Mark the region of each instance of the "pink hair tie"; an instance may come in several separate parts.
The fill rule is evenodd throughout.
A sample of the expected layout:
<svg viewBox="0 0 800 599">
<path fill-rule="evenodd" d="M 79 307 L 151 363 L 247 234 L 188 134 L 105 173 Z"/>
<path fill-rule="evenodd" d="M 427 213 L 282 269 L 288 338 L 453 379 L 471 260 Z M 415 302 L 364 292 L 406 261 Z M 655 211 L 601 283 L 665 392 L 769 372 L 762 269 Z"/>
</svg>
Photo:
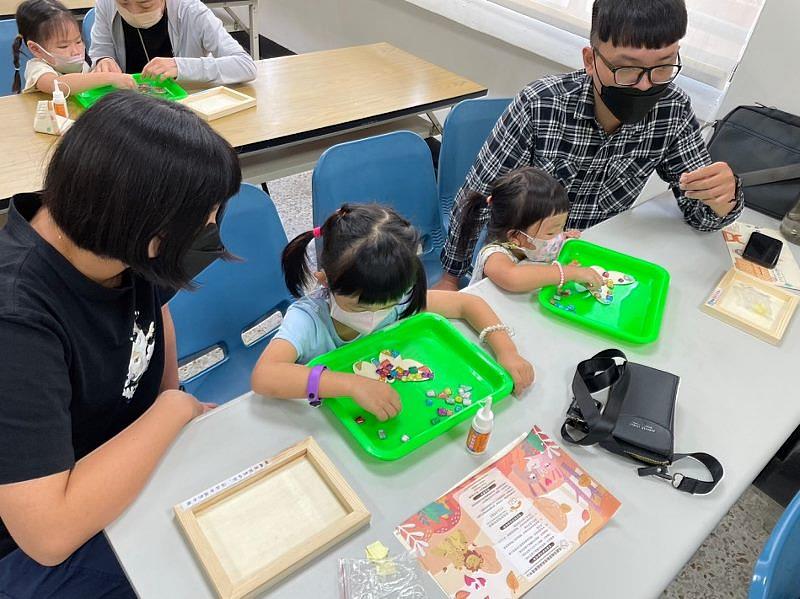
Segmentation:
<svg viewBox="0 0 800 599">
<path fill-rule="evenodd" d="M 314 238 L 318 238 L 322 237 L 322 234 L 321 227 L 318 226 L 313 228 L 313 234 Z"/>
</svg>

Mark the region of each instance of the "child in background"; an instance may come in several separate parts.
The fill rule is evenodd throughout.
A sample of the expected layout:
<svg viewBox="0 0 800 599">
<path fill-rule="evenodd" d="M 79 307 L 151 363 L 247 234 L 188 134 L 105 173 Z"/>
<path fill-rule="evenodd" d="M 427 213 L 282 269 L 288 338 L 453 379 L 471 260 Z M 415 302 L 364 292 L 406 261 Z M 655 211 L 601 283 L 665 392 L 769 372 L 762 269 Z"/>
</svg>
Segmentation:
<svg viewBox="0 0 800 599">
<path fill-rule="evenodd" d="M 304 365 L 314 358 L 394 322 L 427 309 L 448 318 L 466 320 L 493 349 L 498 361 L 511 375 L 518 393 L 533 382 L 533 367 L 520 356 L 510 336 L 510 328 L 502 324 L 488 304 L 477 296 L 456 292 L 428 291 L 425 272 L 417 253 L 419 234 L 411 224 L 390 208 L 378 205 L 349 205 L 345 204 L 320 227 L 300 235 L 290 242 L 283 253 L 282 262 L 287 287 L 298 299 L 287 311 L 281 327 L 260 358 L 252 374 L 252 386 L 257 393 L 283 399 L 306 397 L 315 406 L 320 398 L 351 397 L 363 408 L 383 421 L 395 416 L 401 409 L 399 397 L 391 385 L 352 374 L 328 371 L 319 366 L 312 369 Z M 307 257 L 307 246 L 320 236 L 323 244 L 319 260 L 320 271 L 312 276 Z M 321 287 L 302 297 L 303 289 L 315 278 Z"/>
<path fill-rule="evenodd" d="M 467 204 L 462 212 L 461 239 L 464 243 L 471 238 L 478 223 L 481 205 L 488 202 L 490 210 L 486 245 L 479 251 L 470 286 L 486 277 L 503 289 L 513 292 L 528 292 L 550 285 L 562 285 L 567 281 L 575 281 L 590 288 L 602 286 L 601 276 L 591 268 L 585 268 L 576 263 L 562 265 L 556 260 L 565 241 L 581 236 L 578 231 L 564 231 L 570 206 L 566 191 L 557 181 L 543 170 L 533 167 L 524 167 L 508 173 L 494 183 L 491 195 L 485 200 L 478 194 L 471 194 L 464 199 Z"/>
<path fill-rule="evenodd" d="M 19 33 L 12 45 L 15 74 L 12 89 L 13 93 L 37 91 L 53 94 L 56 79 L 63 93 L 76 93 L 92 88 L 109 85 L 119 88 L 134 88 L 136 84 L 130 75 L 118 73 L 90 73 L 86 59 L 86 52 L 79 25 L 70 11 L 57 0 L 26 0 L 17 7 L 16 20 Z M 19 69 L 20 59 L 23 43 L 34 57 L 27 62 L 25 70 L 25 84 L 22 88 Z"/>
</svg>

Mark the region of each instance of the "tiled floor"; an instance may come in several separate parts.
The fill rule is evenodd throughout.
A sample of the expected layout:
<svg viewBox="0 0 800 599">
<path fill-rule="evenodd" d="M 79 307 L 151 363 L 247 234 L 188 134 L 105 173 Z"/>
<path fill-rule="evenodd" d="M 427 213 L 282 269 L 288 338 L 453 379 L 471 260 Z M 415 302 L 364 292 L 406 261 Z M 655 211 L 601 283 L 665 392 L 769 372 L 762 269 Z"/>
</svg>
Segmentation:
<svg viewBox="0 0 800 599">
<path fill-rule="evenodd" d="M 782 510 L 779 504 L 751 485 L 699 549 L 693 558 L 663 594 L 661 599 L 692 599 L 745 598 L 754 563 Z M 269 188 L 289 238 L 312 228 L 311 217 L 311 172 L 271 182 Z"/>
</svg>

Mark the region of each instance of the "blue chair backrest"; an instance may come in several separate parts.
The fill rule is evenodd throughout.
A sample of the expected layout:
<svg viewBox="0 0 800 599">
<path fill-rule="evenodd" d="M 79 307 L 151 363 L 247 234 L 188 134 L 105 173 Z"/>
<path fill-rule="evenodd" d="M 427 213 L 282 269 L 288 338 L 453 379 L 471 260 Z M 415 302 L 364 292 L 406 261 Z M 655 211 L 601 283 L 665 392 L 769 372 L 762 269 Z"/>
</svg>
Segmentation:
<svg viewBox="0 0 800 599">
<path fill-rule="evenodd" d="M 214 374 L 214 370 L 226 368 L 228 360 L 237 360 L 246 355 L 247 364 L 240 368 L 242 374 L 236 381 L 237 388 L 230 388 L 230 399 L 250 389 L 249 372 L 269 339 L 270 335 L 249 346 L 242 341 L 242 334 L 265 317 L 286 310 L 292 299 L 285 286 L 280 263 L 280 255 L 288 241 L 274 204 L 262 190 L 248 184 L 242 184 L 239 193 L 229 201 L 221 224 L 221 236 L 228 250 L 242 260 L 229 262 L 217 261 L 196 277 L 197 289 L 192 291 L 181 290 L 169 303 L 175 325 L 179 363 L 183 363 L 219 345 L 225 353 L 225 360 L 184 383 L 191 393 L 203 377 Z M 200 397 L 209 401 L 220 401 L 219 397 Z"/>
<path fill-rule="evenodd" d="M 789 504 L 774 528 L 755 566 L 748 599 L 793 599 L 800 596 L 800 493 L 798 493 Z"/>
<path fill-rule="evenodd" d="M 12 87 L 14 75 L 14 71 L 12 45 L 18 33 L 17 25 L 15 19 L 4 19 L 0 21 L 0 96 L 12 94 Z M 24 70 L 29 57 L 27 49 L 23 46 L 20 56 L 20 75 L 22 79 L 21 83 L 24 85 Z"/>
<path fill-rule="evenodd" d="M 92 30 L 95 19 L 95 9 L 91 8 L 83 17 L 82 26 L 82 33 L 85 45 L 88 50 L 91 46 L 91 39 Z"/>
<path fill-rule="evenodd" d="M 438 190 L 441 206 L 443 223 L 448 229 L 453 202 L 480 150 L 499 118 L 508 106 L 511 100 L 506 97 L 496 99 L 475 99 L 462 101 L 451 110 L 445 121 L 439 158 Z"/>
<path fill-rule="evenodd" d="M 375 202 L 392 207 L 419 229 L 423 239 L 423 260 L 431 283 L 441 274 L 439 253 L 444 243 L 444 233 L 438 201 L 435 175 L 429 147 L 421 137 L 409 131 L 400 131 L 337 145 L 327 150 L 321 157 L 313 173 L 312 184 L 314 226 L 320 225 L 344 203 L 366 203 Z"/>
</svg>

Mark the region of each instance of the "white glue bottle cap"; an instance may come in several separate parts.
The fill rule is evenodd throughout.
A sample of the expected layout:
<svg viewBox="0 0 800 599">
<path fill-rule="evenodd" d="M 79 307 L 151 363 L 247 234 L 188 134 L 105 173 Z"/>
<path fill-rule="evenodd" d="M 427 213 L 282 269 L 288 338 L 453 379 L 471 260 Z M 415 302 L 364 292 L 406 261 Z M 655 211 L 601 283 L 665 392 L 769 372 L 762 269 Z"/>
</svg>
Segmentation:
<svg viewBox="0 0 800 599">
<path fill-rule="evenodd" d="M 52 83 L 54 83 L 53 100 L 56 103 L 65 103 L 65 97 L 63 91 L 60 89 L 58 80 L 57 79 Z"/>
<path fill-rule="evenodd" d="M 485 401 L 484 405 L 476 414 L 471 425 L 477 433 L 487 433 L 492 431 L 494 415 L 492 411 L 492 398 L 490 395 Z"/>
</svg>

